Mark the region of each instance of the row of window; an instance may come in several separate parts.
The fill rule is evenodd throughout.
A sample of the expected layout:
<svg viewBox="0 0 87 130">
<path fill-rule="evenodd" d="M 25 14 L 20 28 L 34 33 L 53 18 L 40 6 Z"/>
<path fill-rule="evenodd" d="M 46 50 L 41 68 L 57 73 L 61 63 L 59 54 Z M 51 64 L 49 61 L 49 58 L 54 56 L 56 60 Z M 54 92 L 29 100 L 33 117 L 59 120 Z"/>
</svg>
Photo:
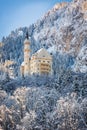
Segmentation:
<svg viewBox="0 0 87 130">
<path fill-rule="evenodd" d="M 41 70 L 44 70 L 42 71 L 46 70 L 50 71 L 52 69 L 48 68 L 41 68 Z"/>
<path fill-rule="evenodd" d="M 45 67 L 52 67 L 48 64 L 44 64 L 42 63 L 40 64 L 35 64 L 37 65 L 33 64 L 33 66 L 31 63 L 31 68 L 35 68 L 36 66 Z"/>
<path fill-rule="evenodd" d="M 41 64 L 41 67 L 50 67 L 50 65 L 48 64 Z"/>
<path fill-rule="evenodd" d="M 49 72 L 43 72 L 42 70 L 41 75 L 45 74 L 43 75 L 49 75 Z"/>
<path fill-rule="evenodd" d="M 39 62 L 43 61 L 42 62 L 50 63 L 50 61 L 47 61 L 43 60 L 45 61 L 39 60 Z"/>
<path fill-rule="evenodd" d="M 41 68 L 33 69 L 32 68 L 30 69 L 34 71 L 45 70 L 50 71 L 50 68 L 43 68 L 39 69 Z"/>
<path fill-rule="evenodd" d="M 43 60 L 38 60 L 38 62 L 40 62 L 50 63 L 50 61 L 44 61 L 46 60 L 41 61 Z M 37 62 L 35 59 L 33 62 L 31 61 L 31 64 L 34 62 Z"/>
</svg>

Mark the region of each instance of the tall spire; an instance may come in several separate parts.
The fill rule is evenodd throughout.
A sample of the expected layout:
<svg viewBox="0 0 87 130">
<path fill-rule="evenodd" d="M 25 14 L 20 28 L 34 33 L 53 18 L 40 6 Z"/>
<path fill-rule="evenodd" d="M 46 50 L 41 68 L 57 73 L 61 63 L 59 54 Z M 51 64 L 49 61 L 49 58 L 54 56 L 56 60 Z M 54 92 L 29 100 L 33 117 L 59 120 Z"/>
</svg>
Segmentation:
<svg viewBox="0 0 87 130">
<path fill-rule="evenodd" d="M 28 31 L 27 29 L 24 42 L 24 77 L 29 76 L 30 72 L 30 44 Z"/>
<path fill-rule="evenodd" d="M 29 35 L 27 30 L 26 35 L 26 37 L 24 38 L 29 39 Z"/>
</svg>

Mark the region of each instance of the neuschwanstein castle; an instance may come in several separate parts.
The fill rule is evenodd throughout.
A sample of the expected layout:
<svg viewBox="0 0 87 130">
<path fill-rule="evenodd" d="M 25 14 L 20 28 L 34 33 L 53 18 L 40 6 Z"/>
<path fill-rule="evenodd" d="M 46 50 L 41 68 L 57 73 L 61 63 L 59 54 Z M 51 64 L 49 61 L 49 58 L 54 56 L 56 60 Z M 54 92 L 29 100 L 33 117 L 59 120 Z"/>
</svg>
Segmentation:
<svg viewBox="0 0 87 130">
<path fill-rule="evenodd" d="M 28 34 L 26 34 L 26 39 L 24 41 L 24 60 L 20 67 L 21 76 L 25 77 L 31 75 L 35 74 L 38 75 L 52 75 L 52 55 L 49 54 L 45 48 L 42 48 L 35 53 L 31 56 L 31 52 L 30 43 L 28 36 Z"/>
</svg>

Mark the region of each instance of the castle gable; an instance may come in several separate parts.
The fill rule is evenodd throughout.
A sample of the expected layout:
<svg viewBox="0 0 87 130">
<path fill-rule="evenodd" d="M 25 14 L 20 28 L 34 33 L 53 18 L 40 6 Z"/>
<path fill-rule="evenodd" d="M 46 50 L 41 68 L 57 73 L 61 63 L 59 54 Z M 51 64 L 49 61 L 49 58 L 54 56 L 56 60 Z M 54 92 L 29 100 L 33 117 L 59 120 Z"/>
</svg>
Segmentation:
<svg viewBox="0 0 87 130">
<path fill-rule="evenodd" d="M 52 57 L 47 51 L 46 49 L 42 48 L 36 52 L 33 56 L 36 56 L 38 58 L 44 58 L 51 59 Z"/>
</svg>

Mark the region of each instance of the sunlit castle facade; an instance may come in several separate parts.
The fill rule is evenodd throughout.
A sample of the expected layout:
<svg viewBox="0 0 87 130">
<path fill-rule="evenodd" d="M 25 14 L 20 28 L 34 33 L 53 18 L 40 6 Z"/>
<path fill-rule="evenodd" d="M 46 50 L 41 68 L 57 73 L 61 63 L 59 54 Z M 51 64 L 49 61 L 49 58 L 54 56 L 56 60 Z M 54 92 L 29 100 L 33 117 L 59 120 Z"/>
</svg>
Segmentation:
<svg viewBox="0 0 87 130">
<path fill-rule="evenodd" d="M 21 76 L 24 77 L 31 75 L 52 75 L 52 55 L 49 54 L 46 49 L 42 48 L 36 52 L 36 53 L 31 56 L 30 55 L 31 51 L 30 46 L 30 42 L 28 38 L 28 33 L 24 42 L 24 62 L 22 63 L 20 68 Z"/>
</svg>

